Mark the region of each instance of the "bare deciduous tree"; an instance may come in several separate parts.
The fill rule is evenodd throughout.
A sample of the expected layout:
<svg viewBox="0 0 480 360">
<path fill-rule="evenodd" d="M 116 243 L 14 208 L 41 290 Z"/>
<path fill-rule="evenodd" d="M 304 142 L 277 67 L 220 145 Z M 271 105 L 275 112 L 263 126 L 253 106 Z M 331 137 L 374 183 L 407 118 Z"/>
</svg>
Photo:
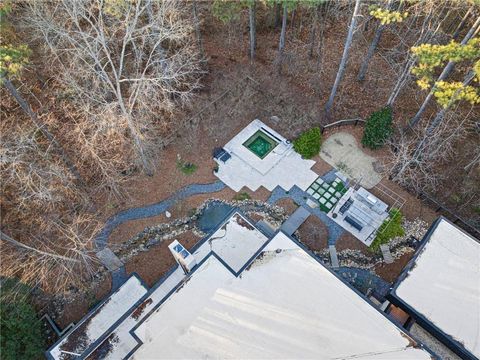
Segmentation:
<svg viewBox="0 0 480 360">
<path fill-rule="evenodd" d="M 438 125 L 434 130 L 426 126 L 420 130 L 419 127 L 415 133 L 409 134 L 399 130 L 397 137 L 390 141 L 391 154 L 389 168 L 388 172 L 393 180 L 405 186 L 410 187 L 417 191 L 425 189 L 433 189 L 437 186 L 443 175 L 437 170 L 438 166 L 450 159 L 454 155 L 454 145 L 469 133 L 473 124 L 470 113 L 459 115 L 456 111 L 452 110 L 446 114 L 443 122 Z"/>
<path fill-rule="evenodd" d="M 58 2 L 35 2 L 31 4 L 28 23 L 46 44 L 55 64 L 63 70 L 57 73 L 59 79 L 72 94 L 79 107 L 92 122 L 93 127 L 106 116 L 110 127 L 119 128 L 126 126 L 136 154 L 145 171 L 149 174 L 153 172 L 152 159 L 156 147 L 161 145 L 161 138 L 155 130 L 161 128 L 177 105 L 185 104 L 191 98 L 193 91 L 199 87 L 200 68 L 198 51 L 192 40 L 193 27 L 182 3 L 172 0 L 158 2 L 151 0 L 107 3 L 94 1 L 74 1 L 65 0 Z"/>
</svg>

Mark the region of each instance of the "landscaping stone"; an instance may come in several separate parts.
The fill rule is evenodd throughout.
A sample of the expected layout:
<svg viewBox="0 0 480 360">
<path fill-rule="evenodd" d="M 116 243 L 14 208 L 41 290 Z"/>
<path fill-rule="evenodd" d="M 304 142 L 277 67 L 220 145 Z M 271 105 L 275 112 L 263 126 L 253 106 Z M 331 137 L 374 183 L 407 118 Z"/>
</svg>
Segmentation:
<svg viewBox="0 0 480 360">
<path fill-rule="evenodd" d="M 156 216 L 166 211 L 177 202 L 188 197 L 193 195 L 218 192 L 227 186 L 221 181 L 217 181 L 207 184 L 191 184 L 181 189 L 168 198 L 157 203 L 156 203 L 142 207 L 127 209 L 109 218 L 99 235 L 95 238 L 94 242 L 96 249 L 102 249 L 107 245 L 109 236 L 114 229 L 121 224 L 127 221 L 136 220 Z"/>
</svg>

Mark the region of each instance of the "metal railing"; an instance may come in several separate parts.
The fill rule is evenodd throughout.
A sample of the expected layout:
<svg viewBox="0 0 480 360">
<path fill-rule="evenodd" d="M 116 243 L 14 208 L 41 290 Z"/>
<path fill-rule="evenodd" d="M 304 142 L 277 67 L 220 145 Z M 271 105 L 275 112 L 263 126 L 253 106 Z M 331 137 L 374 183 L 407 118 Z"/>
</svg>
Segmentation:
<svg viewBox="0 0 480 360">
<path fill-rule="evenodd" d="M 367 122 L 364 120 L 359 118 L 356 118 L 352 119 L 347 119 L 339 120 L 335 122 L 325 125 L 320 125 L 320 130 L 323 135 L 324 131 L 329 129 L 344 126 L 351 125 L 355 126 L 359 125 L 363 125 Z"/>
</svg>

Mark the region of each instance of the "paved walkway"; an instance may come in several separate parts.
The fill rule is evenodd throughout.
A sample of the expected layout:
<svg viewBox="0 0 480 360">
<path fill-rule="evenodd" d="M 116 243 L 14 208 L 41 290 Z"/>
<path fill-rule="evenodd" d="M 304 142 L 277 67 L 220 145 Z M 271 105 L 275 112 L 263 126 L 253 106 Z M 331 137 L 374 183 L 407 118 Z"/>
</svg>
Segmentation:
<svg viewBox="0 0 480 360">
<path fill-rule="evenodd" d="M 337 253 L 335 245 L 329 245 L 329 249 L 331 261 L 331 265 L 333 269 L 335 269 L 339 268 L 339 263 L 337 255 Z"/>
<path fill-rule="evenodd" d="M 308 210 L 311 214 L 316 216 L 327 226 L 328 232 L 328 244 L 333 246 L 344 231 L 344 229 L 337 224 L 318 208 L 311 208 L 307 203 L 307 201 L 311 196 L 294 185 L 288 192 L 279 187 L 275 188 L 271 195 L 267 201 L 270 204 L 274 204 L 278 201 L 284 198 L 290 198 L 296 203 Z"/>
<path fill-rule="evenodd" d="M 115 254 L 110 248 L 106 247 L 96 253 L 97 257 L 100 261 L 108 270 L 112 272 L 123 266 L 122 262 Z"/>
<path fill-rule="evenodd" d="M 111 288 L 111 292 L 112 292 L 118 289 L 121 285 L 127 281 L 129 276 L 127 275 L 126 271 L 125 266 L 122 266 L 115 271 L 111 272 L 112 282 Z"/>
<path fill-rule="evenodd" d="M 390 264 L 394 262 L 394 260 L 390 251 L 390 249 L 388 245 L 386 244 L 381 244 L 380 247 L 384 260 L 386 264 Z"/>
<path fill-rule="evenodd" d="M 217 181 L 207 184 L 191 184 L 181 189 L 168 198 L 159 202 L 141 207 L 128 209 L 121 212 L 108 219 L 103 229 L 95 239 L 94 242 L 97 249 L 100 250 L 107 246 L 109 236 L 114 229 L 121 224 L 127 221 L 136 220 L 156 216 L 166 211 L 177 202 L 188 197 L 193 195 L 218 192 L 227 186 L 221 181 Z"/>
<path fill-rule="evenodd" d="M 296 211 L 282 224 L 281 229 L 282 231 L 288 235 L 292 235 L 305 221 L 310 215 L 310 213 L 306 208 L 302 207 L 298 207 Z"/>
</svg>

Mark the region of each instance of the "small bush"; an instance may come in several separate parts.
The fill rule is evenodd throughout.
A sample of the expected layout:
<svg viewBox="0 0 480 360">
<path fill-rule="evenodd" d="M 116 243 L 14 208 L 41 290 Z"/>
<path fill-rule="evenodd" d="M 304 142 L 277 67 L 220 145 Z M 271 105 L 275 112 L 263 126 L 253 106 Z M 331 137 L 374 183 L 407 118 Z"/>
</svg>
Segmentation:
<svg viewBox="0 0 480 360">
<path fill-rule="evenodd" d="M 251 199 L 250 195 L 249 194 L 245 192 L 240 192 L 242 193 L 239 193 L 234 196 L 234 200 L 238 201 L 242 201 Z"/>
<path fill-rule="evenodd" d="M 294 147 L 295 151 L 301 155 L 306 159 L 310 159 L 317 155 L 320 151 L 321 143 L 321 133 L 319 128 L 315 127 L 301 134 L 294 142 Z"/>
<path fill-rule="evenodd" d="M 393 133 L 392 118 L 392 111 L 390 107 L 386 107 L 378 111 L 373 112 L 367 120 L 365 125 L 364 132 L 362 140 L 362 144 L 367 147 L 371 149 L 377 149 L 384 145 L 384 144 Z"/>
<path fill-rule="evenodd" d="M 392 208 L 390 212 L 390 218 L 384 221 L 380 227 L 375 238 L 370 247 L 371 251 L 379 251 L 380 245 L 388 243 L 392 239 L 399 236 L 404 236 L 405 232 L 402 226 L 403 216 L 399 209 Z"/>
<path fill-rule="evenodd" d="M 176 164 L 178 169 L 183 173 L 187 175 L 191 175 L 192 174 L 196 171 L 198 167 L 194 164 L 189 162 L 185 162 L 178 158 Z"/>
</svg>

